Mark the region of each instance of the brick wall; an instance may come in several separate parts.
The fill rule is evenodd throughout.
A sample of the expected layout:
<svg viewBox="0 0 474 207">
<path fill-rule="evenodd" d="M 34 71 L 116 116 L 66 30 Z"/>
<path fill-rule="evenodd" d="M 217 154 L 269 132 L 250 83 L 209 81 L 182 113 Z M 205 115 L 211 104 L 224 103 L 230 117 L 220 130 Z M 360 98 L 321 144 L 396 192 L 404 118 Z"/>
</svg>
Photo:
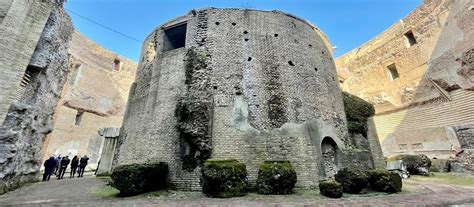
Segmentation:
<svg viewBox="0 0 474 207">
<path fill-rule="evenodd" d="M 293 163 L 298 174 L 298 186 L 312 186 L 317 184 L 320 177 L 325 175 L 321 165 L 321 140 L 326 137 L 331 137 L 340 149 L 344 150 L 347 132 L 341 92 L 338 86 L 335 68 L 327 40 L 318 29 L 305 21 L 285 13 L 235 9 L 205 9 L 194 10 L 187 15 L 169 21 L 148 36 L 143 45 L 137 76 L 130 92 L 129 101 L 120 137 L 114 165 L 154 161 L 165 161 L 169 163 L 171 181 L 178 189 L 199 189 L 199 167 L 193 170 L 183 170 L 182 161 L 183 153 L 187 153 L 182 140 L 183 133 L 178 130 L 178 120 L 175 113 L 178 103 L 185 97 L 193 95 L 194 99 L 211 106 L 212 110 L 205 113 L 209 122 L 209 135 L 212 148 L 212 158 L 221 159 L 237 159 L 247 164 L 250 182 L 254 183 L 259 165 L 265 160 L 288 159 Z M 166 29 L 182 23 L 187 23 L 186 47 L 164 52 Z M 182 61 L 189 58 L 190 48 L 204 60 L 204 68 L 195 67 L 191 69 Z"/>
</svg>

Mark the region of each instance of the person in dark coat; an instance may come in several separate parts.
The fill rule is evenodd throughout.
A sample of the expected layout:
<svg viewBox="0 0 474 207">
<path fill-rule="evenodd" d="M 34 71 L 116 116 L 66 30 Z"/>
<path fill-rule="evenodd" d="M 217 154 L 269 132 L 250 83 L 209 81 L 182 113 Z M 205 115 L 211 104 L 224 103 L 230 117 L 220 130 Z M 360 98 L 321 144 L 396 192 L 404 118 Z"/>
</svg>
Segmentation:
<svg viewBox="0 0 474 207">
<path fill-rule="evenodd" d="M 61 156 L 59 154 L 55 159 L 56 167 L 55 165 L 54 174 L 57 175 L 58 175 L 58 172 L 60 165 Z"/>
<path fill-rule="evenodd" d="M 84 171 L 85 171 L 85 167 L 87 166 L 89 158 L 88 159 L 87 155 L 85 155 L 82 157 L 81 158 L 79 162 L 79 168 L 78 177 L 83 177 Z"/>
<path fill-rule="evenodd" d="M 49 181 L 50 177 L 53 173 L 55 169 L 56 165 L 56 162 L 54 157 L 52 155 L 49 159 L 44 162 L 44 169 L 43 180 L 41 181 Z"/>
<path fill-rule="evenodd" d="M 70 161 L 71 160 L 67 157 L 69 156 L 66 156 L 62 158 L 60 164 L 60 168 L 59 172 L 58 179 L 62 179 L 64 175 L 68 165 L 69 165 Z"/>
<path fill-rule="evenodd" d="M 79 164 L 79 160 L 78 156 L 74 156 L 71 162 L 71 165 L 70 178 L 74 178 L 77 168 Z"/>
</svg>

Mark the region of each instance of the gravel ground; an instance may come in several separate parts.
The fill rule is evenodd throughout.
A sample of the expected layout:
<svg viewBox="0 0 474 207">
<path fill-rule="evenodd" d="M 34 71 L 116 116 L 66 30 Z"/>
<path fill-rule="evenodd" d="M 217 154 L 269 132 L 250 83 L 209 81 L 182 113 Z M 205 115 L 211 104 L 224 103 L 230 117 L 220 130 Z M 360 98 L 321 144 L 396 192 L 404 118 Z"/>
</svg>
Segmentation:
<svg viewBox="0 0 474 207">
<path fill-rule="evenodd" d="M 418 206 L 422 205 L 427 206 L 443 206 L 455 204 L 462 204 L 466 206 L 474 206 L 474 188 L 437 183 L 427 182 L 421 182 L 413 180 L 405 180 L 404 185 L 412 189 L 417 189 L 416 192 L 406 192 L 398 194 L 387 195 L 383 194 L 351 195 L 341 199 L 330 199 L 315 195 L 269 196 L 249 196 L 240 198 L 222 199 L 217 199 L 207 198 L 196 192 L 185 192 L 175 191 L 162 194 L 156 193 L 128 198 L 110 197 L 98 197 L 97 190 L 106 189 L 107 179 L 101 179 L 91 176 L 80 178 L 58 180 L 54 179 L 48 182 L 43 182 L 31 184 L 0 196 L 0 206 L 7 206 L 121 206 L 213 206 L 326 206 Z"/>
</svg>

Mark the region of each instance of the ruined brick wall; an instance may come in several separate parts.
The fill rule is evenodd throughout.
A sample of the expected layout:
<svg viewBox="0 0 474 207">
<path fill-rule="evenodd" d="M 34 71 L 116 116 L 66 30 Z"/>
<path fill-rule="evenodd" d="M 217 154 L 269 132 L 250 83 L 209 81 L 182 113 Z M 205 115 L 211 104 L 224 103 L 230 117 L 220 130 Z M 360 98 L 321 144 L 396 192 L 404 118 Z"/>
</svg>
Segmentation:
<svg viewBox="0 0 474 207">
<path fill-rule="evenodd" d="M 378 134 L 385 156 L 410 153 L 423 153 L 431 157 L 446 158 L 452 155 L 460 149 L 460 140 L 455 129 L 458 125 L 473 124 L 474 94 L 468 89 L 472 88 L 473 68 L 470 59 L 474 39 L 473 34 L 473 25 L 470 20 L 473 16 L 472 3 L 468 0 L 457 0 L 453 1 L 426 1 L 406 17 L 398 22 L 376 37 L 358 48 L 336 59 L 341 86 L 346 90 L 374 104 L 377 113 L 374 119 Z M 399 73 L 399 78 L 392 80 L 387 66 L 394 63 Z M 411 30 L 417 42 L 410 46 L 407 41 L 406 32 Z"/>
<path fill-rule="evenodd" d="M 142 48 L 142 58 L 138 68 L 136 80 L 132 87 L 115 160 L 115 165 L 152 161 L 165 161 L 169 163 L 171 181 L 180 189 L 199 189 L 199 164 L 206 159 L 206 153 L 210 153 L 210 158 L 225 159 L 237 159 L 247 164 L 250 182 L 254 183 L 259 165 L 265 160 L 278 159 L 288 159 L 293 163 L 298 174 L 298 186 L 315 186 L 320 178 L 325 176 L 321 156 L 321 143 L 324 137 L 331 137 L 337 148 L 343 151 L 348 134 L 341 94 L 337 81 L 335 67 L 325 38 L 319 30 L 307 22 L 285 13 L 235 9 L 204 9 L 191 11 L 188 15 L 170 21 L 161 26 L 146 38 Z M 185 46 L 167 51 L 170 27 L 186 24 Z"/>
<path fill-rule="evenodd" d="M 42 33 L 45 25 L 49 17 L 52 8 L 49 2 L 13 0 L 1 1 L 0 6 L 0 37 L 0 64 L 1 69 L 0 92 L 0 124 L 4 121 L 11 104 L 15 99 L 20 89 L 20 83 Z"/>
<path fill-rule="evenodd" d="M 16 90 L 12 101 L 10 94 L 1 97 L 2 104 L 10 104 L 5 120 L 1 126 L 0 131 L 0 194 L 28 182 L 36 181 L 41 164 L 40 153 L 40 147 L 46 135 L 53 130 L 53 115 L 68 73 L 68 46 L 73 30 L 71 20 L 62 7 L 62 0 L 54 1 L 13 1 L 7 14 L 2 23 L 2 51 L 0 55 L 2 63 L 2 81 L 1 85 L 8 88 L 5 92 Z M 41 36 L 36 36 L 39 30 Z M 17 58 L 15 63 L 11 58 Z M 48 20 L 43 22 L 44 17 Z M 17 78 L 20 72 L 19 81 Z M 19 82 L 24 75 L 22 82 Z"/>
<path fill-rule="evenodd" d="M 132 61 L 127 59 L 107 50 L 76 31 L 73 35 L 69 51 L 71 55 L 71 60 L 69 65 L 70 71 L 69 76 L 56 110 L 54 128 L 53 132 L 49 134 L 42 147 L 42 153 L 43 161 L 53 155 L 88 155 L 90 158 L 91 168 L 95 168 L 96 164 L 99 160 L 103 137 L 99 136 L 97 132 L 100 128 L 111 127 L 120 127 L 122 122 L 130 87 L 135 77 L 137 64 Z M 114 65 L 115 59 L 120 61 L 120 67 Z M 76 122 L 78 114 L 80 117 L 80 123 Z"/>
</svg>

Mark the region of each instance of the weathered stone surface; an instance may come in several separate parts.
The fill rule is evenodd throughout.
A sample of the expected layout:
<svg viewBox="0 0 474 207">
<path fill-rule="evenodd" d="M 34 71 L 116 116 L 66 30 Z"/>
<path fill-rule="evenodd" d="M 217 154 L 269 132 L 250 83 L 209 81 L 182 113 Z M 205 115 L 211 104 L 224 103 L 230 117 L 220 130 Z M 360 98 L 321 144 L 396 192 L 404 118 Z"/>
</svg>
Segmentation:
<svg viewBox="0 0 474 207">
<path fill-rule="evenodd" d="M 341 93 L 336 78 L 336 73 L 327 39 L 318 29 L 307 22 L 291 15 L 276 11 L 269 12 L 244 9 L 213 9 L 192 10 L 188 15 L 167 22 L 147 37 L 142 48 L 142 57 L 131 92 L 114 162 L 119 165 L 154 160 L 169 162 L 171 183 L 182 189 L 199 189 L 199 162 L 209 157 L 219 159 L 237 159 L 247 165 L 250 184 L 254 184 L 260 164 L 267 160 L 289 160 L 296 170 L 298 179 L 297 186 L 316 186 L 320 177 L 325 176 L 322 160 L 321 144 L 324 138 L 331 139 L 336 150 L 345 150 L 345 143 L 348 135 Z M 172 27 L 176 32 L 184 23 L 186 30 L 182 37 L 169 36 Z M 185 47 L 170 49 L 170 41 L 178 41 L 185 37 Z"/>
<path fill-rule="evenodd" d="M 51 12 L 42 32 L 35 50 L 31 57 L 31 61 L 28 67 L 23 68 L 30 75 L 29 82 L 24 89 L 16 101 L 12 102 L 5 120 L 0 129 L 0 176 L 1 180 L 0 185 L 0 193 L 13 188 L 17 187 L 23 183 L 34 181 L 41 165 L 40 154 L 40 147 L 45 137 L 53 128 L 53 116 L 57 102 L 66 79 L 68 71 L 68 42 L 70 41 L 73 29 L 70 18 L 62 8 L 62 1 L 42 1 L 50 6 L 43 8 Z M 0 56 L 5 57 L 10 49 L 4 50 Z M 9 18 L 8 14 L 2 25 L 6 23 L 6 19 Z M 17 1 L 13 1 L 13 6 L 16 6 Z M 11 9 L 26 9 L 24 8 L 9 8 Z M 8 99 L 2 99 L 2 104 Z M 21 22 L 25 25 L 29 22 Z M 25 37 L 19 36 L 20 39 Z M 14 50 L 18 48 L 10 48 Z M 20 84 L 18 82 L 13 85 Z"/>
<path fill-rule="evenodd" d="M 448 91 L 459 89 L 465 89 L 474 90 L 474 25 L 472 21 L 474 14 L 469 8 L 472 4 L 472 1 L 468 0 L 458 0 L 454 3 L 450 4 L 449 11 L 449 15 L 447 20 L 436 44 L 436 47 L 428 64 L 428 73 L 430 77 L 444 89 Z"/>
<path fill-rule="evenodd" d="M 121 126 L 130 88 L 135 76 L 137 64 L 129 60 L 103 48 L 99 45 L 76 31 L 73 34 L 70 44 L 69 53 L 71 54 L 69 66 L 70 73 L 62 93 L 61 98 L 56 109 L 54 129 L 52 133 L 48 135 L 42 147 L 42 159 L 46 160 L 52 155 L 70 155 L 70 157 L 77 155 L 86 155 L 90 158 L 89 163 L 90 169 L 95 169 L 100 158 L 100 151 L 103 147 L 104 137 L 97 135 L 97 131 L 101 128 Z M 114 61 L 120 61 L 119 66 L 114 65 Z"/>
<path fill-rule="evenodd" d="M 457 134 L 453 131 L 452 127 L 462 125 L 472 125 L 474 118 L 474 93 L 473 89 L 474 83 L 474 70 L 472 66 L 473 57 L 474 31 L 472 5 L 472 0 L 431 0 L 425 1 L 407 16 L 394 24 L 382 33 L 368 42 L 336 59 L 336 63 L 342 88 L 346 91 L 360 97 L 369 102 L 373 103 L 376 111 L 374 118 L 376 129 L 385 156 L 391 156 L 403 154 L 425 154 L 430 157 L 449 158 L 462 148 Z M 393 75 L 389 68 L 394 63 L 397 72 Z"/>
</svg>

